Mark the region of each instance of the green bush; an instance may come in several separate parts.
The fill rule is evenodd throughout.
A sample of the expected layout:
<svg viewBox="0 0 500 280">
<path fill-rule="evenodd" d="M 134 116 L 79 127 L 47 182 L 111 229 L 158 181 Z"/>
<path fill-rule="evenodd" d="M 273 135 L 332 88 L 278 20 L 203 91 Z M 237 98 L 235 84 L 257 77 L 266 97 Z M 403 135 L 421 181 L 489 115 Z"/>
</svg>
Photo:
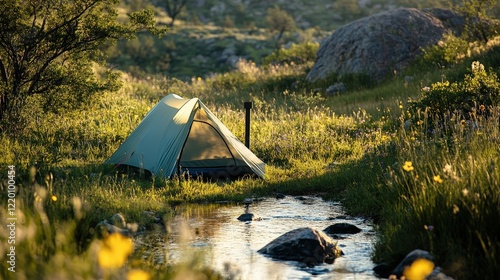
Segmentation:
<svg viewBox="0 0 500 280">
<path fill-rule="evenodd" d="M 315 42 L 305 42 L 298 44 L 293 44 L 288 48 L 281 48 L 275 51 L 270 55 L 263 59 L 263 65 L 292 63 L 301 64 L 311 61 L 314 61 L 316 57 L 316 54 L 319 48 L 319 43 Z"/>
<path fill-rule="evenodd" d="M 427 111 L 430 115 L 442 118 L 449 113 L 459 115 L 466 119 L 469 119 L 477 114 L 487 115 L 491 107 L 498 105 L 500 98 L 500 82 L 496 74 L 492 70 L 488 73 L 482 64 L 476 61 L 472 63 L 471 74 L 466 74 L 463 81 L 450 83 L 449 81 L 438 82 L 422 89 L 422 94 L 419 100 L 411 104 L 411 108 L 415 111 Z"/>
<path fill-rule="evenodd" d="M 438 44 L 426 47 L 421 51 L 423 52 L 421 64 L 424 65 L 432 65 L 445 66 L 449 65 L 456 64 L 462 60 L 468 54 L 469 48 L 469 43 L 463 38 L 454 36 L 454 35 L 450 33 L 444 35 L 442 40 Z"/>
</svg>

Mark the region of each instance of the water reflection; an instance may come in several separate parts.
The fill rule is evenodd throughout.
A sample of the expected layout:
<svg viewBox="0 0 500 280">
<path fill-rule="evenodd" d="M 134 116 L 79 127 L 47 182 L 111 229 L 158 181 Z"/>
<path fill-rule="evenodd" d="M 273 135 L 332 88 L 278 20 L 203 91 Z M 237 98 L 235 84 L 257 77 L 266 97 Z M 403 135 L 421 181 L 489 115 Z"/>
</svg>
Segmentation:
<svg viewBox="0 0 500 280">
<path fill-rule="evenodd" d="M 341 204 L 326 201 L 313 197 L 305 197 L 298 199 L 290 196 L 279 200 L 270 198 L 251 204 L 249 211 L 263 218 L 259 221 L 245 222 L 238 221 L 237 217 L 244 212 L 243 205 L 191 206 L 186 209 L 175 209 L 179 213 L 170 220 L 168 235 L 164 232 L 147 232 L 136 237 L 136 244 L 144 249 L 159 263 L 174 263 L 191 260 L 195 257 L 201 257 L 203 263 L 230 276 L 243 280 L 264 279 L 377 279 L 371 271 L 374 265 L 370 259 L 372 244 L 375 238 L 372 226 L 361 218 L 344 219 Z M 256 252 L 271 241 L 290 230 L 307 226 L 322 230 L 334 223 L 348 222 L 360 228 L 363 232 L 353 235 L 340 235 L 339 244 L 346 255 L 339 258 L 331 265 L 326 264 L 310 268 L 296 262 L 287 262 L 275 260 Z"/>
</svg>

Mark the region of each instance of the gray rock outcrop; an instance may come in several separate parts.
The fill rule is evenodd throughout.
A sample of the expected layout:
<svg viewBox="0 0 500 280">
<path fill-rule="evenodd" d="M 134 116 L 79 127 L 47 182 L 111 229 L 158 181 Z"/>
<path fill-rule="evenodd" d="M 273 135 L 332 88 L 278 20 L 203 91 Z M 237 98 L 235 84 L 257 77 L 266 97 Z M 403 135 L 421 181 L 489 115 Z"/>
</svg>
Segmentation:
<svg viewBox="0 0 500 280">
<path fill-rule="evenodd" d="M 334 74 L 341 77 L 347 74 L 359 74 L 368 76 L 372 81 L 380 82 L 396 71 L 399 72 L 409 65 L 421 51 L 422 47 L 437 44 L 446 32 L 460 33 L 464 24 L 464 19 L 452 11 L 440 9 L 431 9 L 421 10 L 413 8 L 399 8 L 357 20 L 346 25 L 333 32 L 331 36 L 323 41 L 318 51 L 316 62 L 306 77 L 312 81 L 323 79 Z"/>
<path fill-rule="evenodd" d="M 315 229 L 306 227 L 293 230 L 282 235 L 265 246 L 257 252 L 265 254 L 277 259 L 298 261 L 304 263 L 309 266 L 312 266 L 323 263 L 333 263 L 335 259 L 343 254 L 343 253 L 335 241 L 324 233 Z"/>
</svg>

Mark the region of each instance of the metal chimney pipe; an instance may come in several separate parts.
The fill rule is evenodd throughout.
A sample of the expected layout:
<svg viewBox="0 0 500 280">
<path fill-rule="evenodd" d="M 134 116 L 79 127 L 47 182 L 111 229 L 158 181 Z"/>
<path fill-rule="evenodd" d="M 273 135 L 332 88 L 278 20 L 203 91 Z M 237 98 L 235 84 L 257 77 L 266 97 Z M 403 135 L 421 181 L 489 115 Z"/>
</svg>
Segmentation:
<svg viewBox="0 0 500 280">
<path fill-rule="evenodd" d="M 252 102 L 244 102 L 244 107 L 246 111 L 245 116 L 245 146 L 248 148 L 250 148 L 250 110 L 252 107 Z"/>
</svg>

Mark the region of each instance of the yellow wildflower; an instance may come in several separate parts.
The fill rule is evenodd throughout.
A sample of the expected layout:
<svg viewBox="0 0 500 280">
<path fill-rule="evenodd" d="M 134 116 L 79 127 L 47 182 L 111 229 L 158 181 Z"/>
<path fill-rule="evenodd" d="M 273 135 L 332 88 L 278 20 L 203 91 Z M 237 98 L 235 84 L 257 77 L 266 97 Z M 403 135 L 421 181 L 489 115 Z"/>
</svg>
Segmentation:
<svg viewBox="0 0 500 280">
<path fill-rule="evenodd" d="M 459 208 L 455 203 L 453 206 L 453 213 L 456 214 L 458 213 L 460 209 Z"/>
<path fill-rule="evenodd" d="M 142 270 L 138 269 L 134 269 L 130 271 L 129 271 L 127 275 L 127 280 L 148 280 L 150 279 L 150 275 L 146 272 Z"/>
<path fill-rule="evenodd" d="M 433 180 L 438 183 L 443 183 L 443 181 L 440 176 L 441 175 L 435 175 L 437 176 L 433 176 Z"/>
<path fill-rule="evenodd" d="M 56 202 L 57 201 L 57 197 L 54 195 L 51 196 L 52 201 Z"/>
<path fill-rule="evenodd" d="M 403 169 L 408 172 L 414 170 L 414 166 L 413 168 L 412 163 L 411 161 L 406 161 L 403 166 Z"/>
<path fill-rule="evenodd" d="M 108 236 L 104 241 L 98 255 L 98 259 L 99 265 L 103 268 L 109 269 L 120 268 L 124 264 L 128 257 L 133 251 L 133 243 L 131 239 L 124 236 L 118 233 L 113 233 Z"/>
<path fill-rule="evenodd" d="M 482 111 L 486 110 L 485 109 L 485 106 L 484 105 L 480 105 L 479 109 Z"/>
<path fill-rule="evenodd" d="M 434 264 L 432 261 L 422 258 L 418 258 L 420 259 L 415 260 L 411 265 L 406 267 L 403 272 L 403 276 L 407 279 L 412 280 L 423 280 L 427 278 L 432 272 L 434 269 Z"/>
</svg>

